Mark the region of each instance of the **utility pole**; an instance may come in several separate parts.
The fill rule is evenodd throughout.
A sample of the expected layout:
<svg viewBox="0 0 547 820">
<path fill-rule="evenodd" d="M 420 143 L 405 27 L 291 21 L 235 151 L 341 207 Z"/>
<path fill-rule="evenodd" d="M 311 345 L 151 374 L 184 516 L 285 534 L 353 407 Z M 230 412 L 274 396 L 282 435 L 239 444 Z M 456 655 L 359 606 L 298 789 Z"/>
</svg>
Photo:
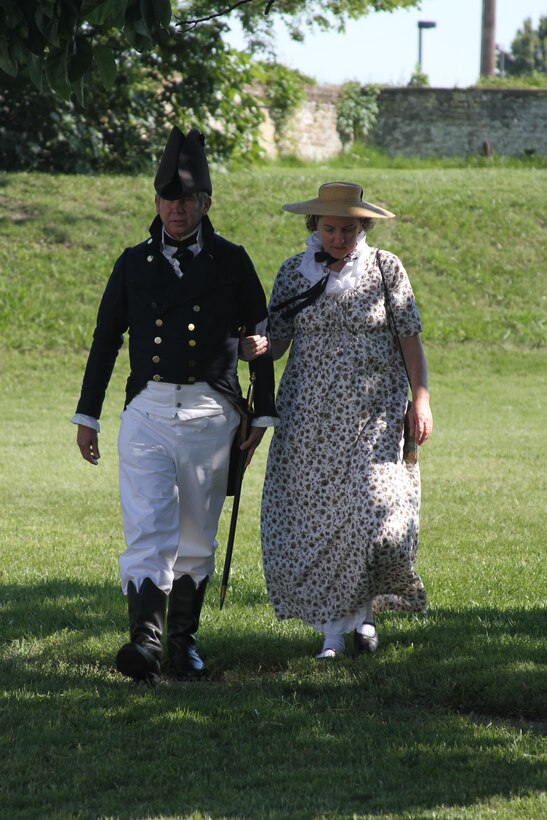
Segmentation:
<svg viewBox="0 0 547 820">
<path fill-rule="evenodd" d="M 482 19 L 481 56 L 480 73 L 481 77 L 493 77 L 495 74 L 496 61 L 495 52 L 495 29 L 496 7 L 496 0 L 483 0 Z"/>
</svg>

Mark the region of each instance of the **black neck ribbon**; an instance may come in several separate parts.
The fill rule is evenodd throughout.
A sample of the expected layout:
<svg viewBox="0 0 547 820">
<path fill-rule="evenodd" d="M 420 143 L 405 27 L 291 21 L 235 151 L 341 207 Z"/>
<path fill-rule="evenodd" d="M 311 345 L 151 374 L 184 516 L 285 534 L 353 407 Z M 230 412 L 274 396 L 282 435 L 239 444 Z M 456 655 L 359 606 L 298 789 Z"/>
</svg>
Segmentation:
<svg viewBox="0 0 547 820">
<path fill-rule="evenodd" d="M 165 231 L 164 232 L 163 236 L 164 240 L 164 244 L 167 245 L 178 248 L 187 248 L 197 242 L 197 232 L 188 237 L 181 240 L 178 240 L 172 237 Z"/>
<path fill-rule="evenodd" d="M 302 310 L 315 302 L 325 290 L 331 272 L 329 271 L 314 285 L 303 292 L 273 307 L 270 307 L 271 312 L 276 312 L 283 309 L 289 305 L 299 301 L 300 303 L 281 314 L 283 319 L 288 319 L 293 317 Z"/>
</svg>

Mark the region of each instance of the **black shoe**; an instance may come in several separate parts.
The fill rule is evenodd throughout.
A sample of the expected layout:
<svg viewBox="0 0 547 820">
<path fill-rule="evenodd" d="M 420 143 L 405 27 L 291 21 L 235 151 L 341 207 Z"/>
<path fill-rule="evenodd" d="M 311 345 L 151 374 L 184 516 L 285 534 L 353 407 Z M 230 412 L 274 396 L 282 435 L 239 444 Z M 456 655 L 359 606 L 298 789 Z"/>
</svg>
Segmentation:
<svg viewBox="0 0 547 820">
<path fill-rule="evenodd" d="M 169 597 L 167 620 L 167 627 L 168 637 L 167 642 L 170 665 L 174 675 L 180 679 L 195 679 L 201 677 L 205 674 L 205 665 L 197 651 L 195 637 L 197 631 L 208 578 L 204 579 L 197 587 L 190 576 L 185 575 L 174 581 Z"/>
<path fill-rule="evenodd" d="M 144 681 L 152 685 L 159 681 L 161 673 L 160 663 L 162 656 L 162 637 L 164 625 L 167 594 L 153 584 L 151 578 L 145 578 L 138 592 L 134 583 L 129 581 L 127 594 L 130 631 L 130 643 L 126 643 L 120 650 L 116 658 L 116 667 L 120 673 L 137 681 Z"/>
<path fill-rule="evenodd" d="M 363 635 L 356 630 L 354 632 L 354 646 L 358 653 L 366 652 L 365 653 L 373 654 L 377 650 L 379 642 L 378 633 L 374 623 L 368 622 L 364 622 L 364 625 L 372 626 L 374 629 L 374 634 L 370 636 Z"/>
<path fill-rule="evenodd" d="M 170 666 L 176 678 L 183 680 L 194 679 L 202 677 L 206 672 L 204 662 L 198 654 L 195 643 L 190 643 L 186 646 L 178 645 L 176 652 L 170 651 Z"/>
<path fill-rule="evenodd" d="M 159 660 L 153 651 L 137 643 L 126 643 L 119 651 L 116 658 L 116 667 L 120 673 L 137 681 L 142 681 L 150 685 L 154 685 L 158 683 L 161 677 L 161 669 Z"/>
</svg>

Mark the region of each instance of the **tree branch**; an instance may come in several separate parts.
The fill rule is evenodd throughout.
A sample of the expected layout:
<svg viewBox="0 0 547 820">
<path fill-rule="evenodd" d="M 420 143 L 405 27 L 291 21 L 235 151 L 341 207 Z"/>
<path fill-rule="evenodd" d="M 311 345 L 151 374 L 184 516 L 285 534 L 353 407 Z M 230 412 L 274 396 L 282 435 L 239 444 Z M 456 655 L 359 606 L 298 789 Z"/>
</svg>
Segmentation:
<svg viewBox="0 0 547 820">
<path fill-rule="evenodd" d="M 203 17 L 184 20 L 180 19 L 177 21 L 177 25 L 184 26 L 190 30 L 194 28 L 199 24 L 205 22 L 221 17 L 230 13 L 238 7 L 254 2 L 254 0 L 239 0 L 232 5 L 220 11 Z M 275 0 L 268 0 L 264 10 L 264 14 L 267 15 L 271 8 Z"/>
</svg>

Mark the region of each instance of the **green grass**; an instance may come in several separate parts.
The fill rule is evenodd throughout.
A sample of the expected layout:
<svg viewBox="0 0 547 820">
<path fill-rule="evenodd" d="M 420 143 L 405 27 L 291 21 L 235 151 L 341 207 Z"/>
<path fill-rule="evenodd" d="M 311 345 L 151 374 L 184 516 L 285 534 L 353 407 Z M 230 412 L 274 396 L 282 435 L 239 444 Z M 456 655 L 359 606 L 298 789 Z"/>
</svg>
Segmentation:
<svg viewBox="0 0 547 820">
<path fill-rule="evenodd" d="M 435 433 L 421 453 L 423 504 L 419 568 L 429 593 L 426 616 L 381 615 L 381 648 L 373 659 L 347 655 L 332 665 L 318 667 L 312 658 L 320 640 L 297 622 L 277 623 L 267 598 L 261 566 L 258 519 L 266 446 L 261 447 L 246 478 L 230 584 L 224 610 L 218 611 L 219 574 L 211 581 L 199 637 L 212 674 L 204 684 L 163 683 L 154 691 L 134 686 L 114 673 L 113 659 L 128 630 L 125 603 L 118 586 L 117 562 L 122 543 L 117 486 L 116 435 L 126 373 L 126 353 L 122 353 L 104 406 L 101 465 L 94 469 L 80 459 L 69 420 L 77 398 L 98 299 L 115 256 L 123 246 L 140 240 L 151 216 L 151 190 L 146 179 L 5 175 L 0 178 L 0 419 L 0 731 L 0 817 L 11 818 L 263 818 L 540 818 L 547 813 L 544 736 L 547 726 L 545 672 L 545 473 L 544 464 L 545 374 L 543 269 L 545 254 L 544 172 L 537 169 L 380 170 L 363 173 L 367 194 L 401 214 L 399 221 L 376 227 L 377 242 L 400 253 L 419 292 L 430 369 Z M 303 245 L 302 221 L 279 211 L 279 203 L 311 195 L 325 178 L 356 178 L 355 170 L 267 168 L 215 176 L 215 225 L 247 246 L 268 289 L 280 261 Z M 229 500 L 221 518 L 219 561 L 222 565 L 230 512 Z"/>
<path fill-rule="evenodd" d="M 378 223 L 369 240 L 400 255 L 411 276 L 421 308 L 427 342 L 463 341 L 539 345 L 546 343 L 545 229 L 547 222 L 547 202 L 544 194 L 547 172 L 541 169 L 496 168 L 409 170 L 311 167 L 300 169 L 271 167 L 216 175 L 212 219 L 217 229 L 247 246 L 268 291 L 281 260 L 302 248 L 304 237 L 303 219 L 280 210 L 283 202 L 314 196 L 321 181 L 336 178 L 360 179 L 370 200 L 387 205 L 399 218 Z M 77 348 L 88 346 L 92 319 L 108 273 L 120 249 L 143 239 L 154 212 L 150 181 L 144 178 L 102 177 L 94 178 L 0 174 L 0 224 L 3 240 L 0 250 L 0 264 L 4 272 L 0 286 L 0 328 L 10 325 L 1 342 L 5 348 L 24 350 L 64 347 Z M 8 321 L 17 314 L 17 323 Z"/>
</svg>

